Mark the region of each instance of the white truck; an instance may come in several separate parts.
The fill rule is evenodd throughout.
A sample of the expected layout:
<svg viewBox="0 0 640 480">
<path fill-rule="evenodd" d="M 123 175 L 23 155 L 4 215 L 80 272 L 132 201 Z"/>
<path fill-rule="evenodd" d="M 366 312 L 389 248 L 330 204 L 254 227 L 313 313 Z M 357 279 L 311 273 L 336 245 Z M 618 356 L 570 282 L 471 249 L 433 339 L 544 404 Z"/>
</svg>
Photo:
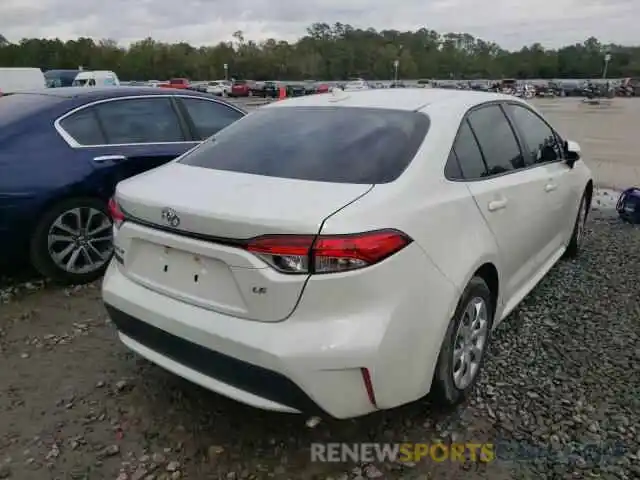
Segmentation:
<svg viewBox="0 0 640 480">
<path fill-rule="evenodd" d="M 46 88 L 46 81 L 43 72 L 38 68 L 0 68 L 0 95 L 22 91 Z"/>
</svg>

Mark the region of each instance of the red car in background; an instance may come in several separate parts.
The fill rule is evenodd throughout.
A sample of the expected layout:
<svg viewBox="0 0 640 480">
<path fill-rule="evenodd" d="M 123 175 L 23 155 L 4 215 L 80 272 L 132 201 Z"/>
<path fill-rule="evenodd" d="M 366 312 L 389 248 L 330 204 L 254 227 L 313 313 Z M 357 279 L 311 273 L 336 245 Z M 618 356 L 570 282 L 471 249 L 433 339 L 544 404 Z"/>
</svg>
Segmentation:
<svg viewBox="0 0 640 480">
<path fill-rule="evenodd" d="M 248 80 L 235 80 L 232 85 L 229 95 L 231 97 L 245 97 L 252 96 L 252 89 L 254 86 L 255 82 Z"/>
<path fill-rule="evenodd" d="M 158 85 L 158 87 L 167 88 L 183 89 L 187 89 L 189 87 L 190 83 L 188 79 L 184 78 L 173 78 L 167 83 L 163 83 Z"/>
</svg>

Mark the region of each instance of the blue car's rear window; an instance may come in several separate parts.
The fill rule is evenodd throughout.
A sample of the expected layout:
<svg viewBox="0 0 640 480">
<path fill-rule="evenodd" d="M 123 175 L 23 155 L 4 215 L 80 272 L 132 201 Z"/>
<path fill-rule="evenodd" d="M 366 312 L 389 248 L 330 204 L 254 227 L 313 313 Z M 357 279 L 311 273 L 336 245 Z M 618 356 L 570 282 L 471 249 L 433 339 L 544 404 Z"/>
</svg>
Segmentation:
<svg viewBox="0 0 640 480">
<path fill-rule="evenodd" d="M 47 109 L 67 99 L 66 98 L 41 94 L 14 93 L 0 95 L 0 127 L 6 126 L 14 122 L 25 118 L 33 114 Z"/>
</svg>

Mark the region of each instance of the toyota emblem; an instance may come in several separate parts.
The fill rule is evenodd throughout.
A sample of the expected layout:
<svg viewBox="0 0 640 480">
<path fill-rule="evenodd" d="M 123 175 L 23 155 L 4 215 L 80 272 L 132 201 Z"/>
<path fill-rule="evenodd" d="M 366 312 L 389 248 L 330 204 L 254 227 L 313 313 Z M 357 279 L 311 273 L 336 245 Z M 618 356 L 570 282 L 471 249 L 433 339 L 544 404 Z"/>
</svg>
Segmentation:
<svg viewBox="0 0 640 480">
<path fill-rule="evenodd" d="M 162 218 L 169 226 L 174 227 L 178 227 L 180 223 L 180 219 L 176 211 L 170 208 L 164 208 L 161 213 Z"/>
</svg>

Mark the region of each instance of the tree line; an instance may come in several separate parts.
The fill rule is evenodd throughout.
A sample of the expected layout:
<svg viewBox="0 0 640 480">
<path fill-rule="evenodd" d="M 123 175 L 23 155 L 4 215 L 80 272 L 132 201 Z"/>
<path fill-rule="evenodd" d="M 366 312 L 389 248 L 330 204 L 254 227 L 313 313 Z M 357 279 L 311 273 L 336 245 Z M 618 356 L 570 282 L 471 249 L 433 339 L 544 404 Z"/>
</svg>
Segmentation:
<svg viewBox="0 0 640 480">
<path fill-rule="evenodd" d="M 229 77 L 259 80 L 301 80 L 305 79 L 328 80 L 344 80 L 356 76 L 373 80 L 394 78 L 394 61 L 398 61 L 398 78 L 415 79 L 558 78 L 596 78 L 602 76 L 605 54 L 611 53 L 607 76 L 613 78 L 640 76 L 640 46 L 604 45 L 592 36 L 582 43 L 548 50 L 536 43 L 516 51 L 508 51 L 498 45 L 464 33 L 443 34 L 424 28 L 414 31 L 361 29 L 343 24 L 315 23 L 308 28 L 306 34 L 294 43 L 274 39 L 258 42 L 247 39 L 240 30 L 233 35 L 233 41 L 219 43 L 214 46 L 195 47 L 185 43 L 167 44 L 147 38 L 124 48 L 111 39 L 96 41 L 88 37 L 64 42 L 58 39 L 24 39 L 17 43 L 11 43 L 0 34 L 0 67 L 38 67 L 42 69 L 74 69 L 81 65 L 86 69 L 114 70 L 122 80 L 163 80 L 174 77 L 185 77 L 193 80 L 225 78 L 225 66 Z"/>
</svg>

